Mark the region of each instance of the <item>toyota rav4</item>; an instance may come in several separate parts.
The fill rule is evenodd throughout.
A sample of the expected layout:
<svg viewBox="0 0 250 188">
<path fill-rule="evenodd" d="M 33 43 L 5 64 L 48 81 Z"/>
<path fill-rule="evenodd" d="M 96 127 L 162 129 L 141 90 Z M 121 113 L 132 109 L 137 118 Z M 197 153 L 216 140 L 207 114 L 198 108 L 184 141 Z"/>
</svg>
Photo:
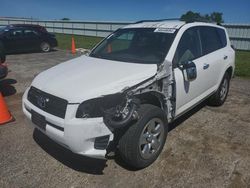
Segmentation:
<svg viewBox="0 0 250 188">
<path fill-rule="evenodd" d="M 34 126 L 53 140 L 75 153 L 96 158 L 105 158 L 112 153 L 119 154 L 128 165 L 138 169 L 146 167 L 155 161 L 161 152 L 165 142 L 168 130 L 168 124 L 176 119 L 202 101 L 206 99 L 210 105 L 219 106 L 223 104 L 228 94 L 230 80 L 233 76 L 235 65 L 235 53 L 230 44 L 228 35 L 224 27 L 212 23 L 172 21 L 143 21 L 120 28 L 100 42 L 88 55 L 84 55 L 53 67 L 39 74 L 34 80 L 23 96 L 23 112 L 32 122 Z"/>
</svg>

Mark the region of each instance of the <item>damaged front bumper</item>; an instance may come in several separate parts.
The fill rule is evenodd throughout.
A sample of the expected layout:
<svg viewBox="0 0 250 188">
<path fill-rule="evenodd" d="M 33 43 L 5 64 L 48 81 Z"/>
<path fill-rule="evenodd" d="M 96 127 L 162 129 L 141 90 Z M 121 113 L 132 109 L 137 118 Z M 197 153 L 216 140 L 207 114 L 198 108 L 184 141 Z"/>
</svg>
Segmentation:
<svg viewBox="0 0 250 188">
<path fill-rule="evenodd" d="M 68 104 L 65 119 L 60 118 L 43 111 L 35 106 L 27 100 L 27 94 L 29 89 L 28 88 L 24 94 L 22 106 L 24 113 L 27 117 L 32 122 L 32 113 L 35 113 L 41 115 L 41 117 L 45 117 L 46 125 L 42 127 L 34 123 L 32 123 L 33 125 L 53 140 L 59 144 L 67 148 L 73 152 L 82 155 L 95 158 L 105 158 L 109 144 L 113 140 L 114 136 L 110 130 L 104 123 L 102 117 L 96 118 L 76 118 L 76 112 L 78 108 L 79 104 Z"/>
</svg>

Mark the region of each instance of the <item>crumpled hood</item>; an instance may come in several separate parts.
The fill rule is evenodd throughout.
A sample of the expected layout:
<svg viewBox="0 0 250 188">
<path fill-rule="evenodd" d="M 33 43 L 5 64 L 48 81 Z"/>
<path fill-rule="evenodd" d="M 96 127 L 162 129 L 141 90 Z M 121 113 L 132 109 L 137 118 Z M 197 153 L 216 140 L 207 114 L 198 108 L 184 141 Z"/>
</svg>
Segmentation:
<svg viewBox="0 0 250 188">
<path fill-rule="evenodd" d="M 60 64 L 45 71 L 41 73 L 33 80 L 32 85 L 33 86 L 43 91 L 48 93 L 62 98 L 67 100 L 71 103 L 80 103 L 86 100 L 93 98 L 99 97 L 103 95 L 111 94 L 122 91 L 126 87 L 130 87 L 135 85 L 155 75 L 157 71 L 157 64 L 140 64 L 121 62 L 102 59 L 85 56 L 84 55 L 66 62 Z"/>
</svg>

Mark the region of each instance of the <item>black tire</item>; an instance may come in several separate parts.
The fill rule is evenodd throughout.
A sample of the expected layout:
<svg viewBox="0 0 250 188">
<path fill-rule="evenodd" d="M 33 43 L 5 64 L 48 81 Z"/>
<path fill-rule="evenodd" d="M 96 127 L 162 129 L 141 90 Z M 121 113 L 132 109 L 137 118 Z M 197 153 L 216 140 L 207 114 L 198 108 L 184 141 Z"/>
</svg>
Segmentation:
<svg viewBox="0 0 250 188">
<path fill-rule="evenodd" d="M 6 57 L 3 43 L 0 41 L 0 64 L 5 62 L 6 61 Z"/>
<path fill-rule="evenodd" d="M 42 52 L 46 52 L 45 53 L 50 51 L 51 49 L 51 47 L 49 43 L 47 42 L 42 42 L 40 45 L 40 49 Z"/>
<path fill-rule="evenodd" d="M 5 54 L 0 52 L 0 64 L 4 63 L 6 61 L 6 57 Z"/>
<path fill-rule="evenodd" d="M 213 106 L 219 106 L 223 105 L 227 97 L 229 90 L 230 81 L 230 77 L 229 73 L 226 72 L 224 75 L 224 76 L 217 91 L 210 97 L 208 101 L 208 105 Z"/>
<path fill-rule="evenodd" d="M 139 117 L 138 121 L 130 126 L 121 138 L 120 137 L 118 148 L 120 155 L 127 165 L 133 168 L 137 169 L 141 169 L 146 167 L 153 163 L 157 158 L 161 152 L 165 143 L 166 138 L 168 129 L 168 125 L 166 116 L 163 110 L 153 105 L 147 104 L 143 104 L 145 105 L 141 105 L 138 111 Z M 155 135 L 153 133 L 152 129 L 149 131 L 150 124 L 154 127 Z M 142 140 L 149 143 L 142 144 Z M 159 128 L 159 132 L 160 132 L 158 136 L 156 136 Z M 149 123 L 155 121 L 155 123 L 149 124 Z M 148 149 L 148 153 L 145 151 Z M 146 134 L 150 132 L 150 134 Z M 148 132 L 144 133 L 146 131 Z"/>
</svg>

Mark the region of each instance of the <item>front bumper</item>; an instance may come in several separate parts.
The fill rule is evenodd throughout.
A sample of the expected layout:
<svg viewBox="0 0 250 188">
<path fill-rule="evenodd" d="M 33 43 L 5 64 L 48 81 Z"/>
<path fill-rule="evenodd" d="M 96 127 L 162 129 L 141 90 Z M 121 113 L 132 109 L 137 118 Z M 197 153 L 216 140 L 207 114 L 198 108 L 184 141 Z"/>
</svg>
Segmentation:
<svg viewBox="0 0 250 188">
<path fill-rule="evenodd" d="M 45 130 L 39 128 L 39 127 L 32 123 L 33 125 L 53 140 L 63 146 L 67 148 L 73 152 L 78 154 L 95 158 L 104 158 L 107 153 L 107 150 L 96 147 L 97 140 L 102 141 L 100 140 L 104 140 L 109 144 L 113 139 L 114 135 L 103 122 L 103 118 L 87 118 L 89 119 L 74 118 L 79 104 L 68 104 L 66 112 L 65 119 L 60 118 L 43 111 L 35 106 L 27 100 L 27 95 L 29 88 L 25 92 L 23 96 L 22 105 L 23 111 L 27 118 L 31 121 L 31 110 L 32 110 L 45 117 L 47 123 L 46 124 Z M 107 139 L 101 139 L 105 137 Z"/>
</svg>

